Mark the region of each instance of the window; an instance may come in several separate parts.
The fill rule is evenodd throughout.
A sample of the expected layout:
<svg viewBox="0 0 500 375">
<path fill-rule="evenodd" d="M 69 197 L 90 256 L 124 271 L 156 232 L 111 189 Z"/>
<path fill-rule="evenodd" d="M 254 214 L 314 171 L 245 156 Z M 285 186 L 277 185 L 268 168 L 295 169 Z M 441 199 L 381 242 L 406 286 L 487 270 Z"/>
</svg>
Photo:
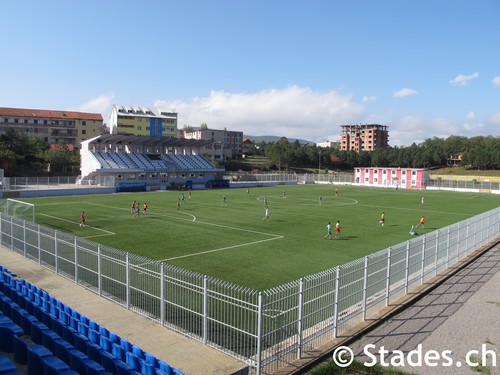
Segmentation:
<svg viewBox="0 0 500 375">
<path fill-rule="evenodd" d="M 406 175 L 406 171 L 404 169 L 402 172 L 402 175 Z"/>
<path fill-rule="evenodd" d="M 360 171 L 359 167 L 356 171 L 358 174 Z"/>
<path fill-rule="evenodd" d="M 365 179 L 365 182 L 369 182 L 369 178 L 367 176 Z"/>
<path fill-rule="evenodd" d="M 392 170 L 392 175 L 395 175 L 396 174 L 396 170 Z"/>
<path fill-rule="evenodd" d="M 25 119 L 24 122 L 26 125 L 28 123 L 28 119 Z"/>
<path fill-rule="evenodd" d="M 416 175 L 416 171 L 412 171 L 412 175 L 415 176 Z"/>
<path fill-rule="evenodd" d="M 18 119 L 14 119 L 14 123 L 18 123 Z"/>
<path fill-rule="evenodd" d="M 387 172 L 386 170 L 383 170 L 383 171 L 384 176 Z"/>
<path fill-rule="evenodd" d="M 365 169 L 365 173 L 369 173 L 369 170 L 367 169 Z"/>
<path fill-rule="evenodd" d="M 86 125 L 86 121 L 82 121 L 82 125 Z"/>
<path fill-rule="evenodd" d="M 82 130 L 82 135 L 86 134 L 86 130 Z"/>
<path fill-rule="evenodd" d="M 47 120 L 43 120 L 43 124 L 47 125 L 48 123 L 48 121 Z"/>
<path fill-rule="evenodd" d="M 378 174 L 378 170 L 374 170 L 374 174 Z"/>
<path fill-rule="evenodd" d="M 377 183 L 378 181 L 378 179 L 376 178 L 374 178 L 374 182 Z"/>
</svg>

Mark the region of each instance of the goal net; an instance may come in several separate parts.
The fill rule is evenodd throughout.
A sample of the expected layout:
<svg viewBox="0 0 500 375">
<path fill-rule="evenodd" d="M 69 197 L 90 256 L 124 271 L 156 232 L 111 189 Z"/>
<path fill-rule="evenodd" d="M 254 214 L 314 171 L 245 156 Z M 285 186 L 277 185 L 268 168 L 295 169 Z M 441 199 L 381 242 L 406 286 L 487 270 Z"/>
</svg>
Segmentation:
<svg viewBox="0 0 500 375">
<path fill-rule="evenodd" d="M 30 203 L 8 198 L 6 199 L 0 200 L 0 212 L 4 213 L 8 215 L 20 218 L 24 220 L 29 221 L 35 222 L 35 205 Z"/>
</svg>

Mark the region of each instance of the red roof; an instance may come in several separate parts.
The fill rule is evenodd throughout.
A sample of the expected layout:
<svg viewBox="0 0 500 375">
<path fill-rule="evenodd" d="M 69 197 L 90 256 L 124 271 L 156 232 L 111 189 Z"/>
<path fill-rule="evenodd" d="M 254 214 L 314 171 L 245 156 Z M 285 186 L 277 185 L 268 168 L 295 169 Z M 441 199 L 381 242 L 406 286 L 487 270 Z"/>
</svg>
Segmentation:
<svg viewBox="0 0 500 375">
<path fill-rule="evenodd" d="M 8 116 L 13 117 L 23 117 L 55 119 L 65 119 L 82 120 L 86 120 L 103 121 L 102 115 L 97 113 L 90 113 L 71 111 L 47 110 L 30 109 L 10 108 L 0 107 L 0 117 L 4 117 Z"/>
</svg>

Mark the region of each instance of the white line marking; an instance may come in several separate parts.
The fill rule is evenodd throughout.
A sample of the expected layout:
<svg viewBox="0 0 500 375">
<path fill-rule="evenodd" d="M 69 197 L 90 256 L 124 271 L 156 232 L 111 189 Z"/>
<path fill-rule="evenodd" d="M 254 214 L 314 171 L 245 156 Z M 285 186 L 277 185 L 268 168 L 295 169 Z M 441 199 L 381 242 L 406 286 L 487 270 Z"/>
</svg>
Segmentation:
<svg viewBox="0 0 500 375">
<path fill-rule="evenodd" d="M 211 226 L 250 233 L 252 233 L 272 237 L 267 239 L 220 248 L 174 257 L 162 260 L 160 261 L 165 261 L 189 257 L 196 256 L 203 254 L 221 251 L 240 247 L 249 246 L 255 244 L 271 241 L 284 238 L 284 236 L 252 230 L 219 224 L 201 221 L 197 221 L 197 216 L 183 212 L 177 212 L 177 214 L 186 215 L 190 217 L 189 219 L 183 218 L 177 215 L 167 214 L 155 212 L 154 215 L 159 216 L 173 218 L 180 220 L 188 221 Z M 85 204 L 90 205 L 100 206 L 113 209 L 129 211 L 129 208 L 118 207 L 102 204 L 85 202 Z M 72 223 L 75 222 L 68 220 L 44 214 L 40 214 L 50 217 Z M 115 234 L 115 233 L 103 230 L 98 228 L 94 228 L 108 233 Z M 96 235 L 92 237 L 106 236 L 104 235 Z M 83 237 L 87 239 L 91 237 Z"/>
<path fill-rule="evenodd" d="M 189 257 L 196 256 L 203 254 L 211 253 L 241 247 L 252 245 L 256 244 L 275 240 L 285 238 L 282 236 L 279 236 L 271 238 L 257 241 L 242 244 L 225 247 L 221 248 L 194 253 L 176 257 L 168 258 L 161 260 L 162 262 Z"/>
<path fill-rule="evenodd" d="M 40 215 L 63 221 L 74 224 L 79 225 L 79 223 L 74 221 L 69 220 L 54 216 L 42 213 L 39 213 L 39 216 Z M 106 233 L 108 234 L 100 235 L 93 236 L 91 237 L 110 235 L 115 235 L 116 233 L 110 231 L 95 227 L 87 225 L 85 226 L 99 231 L 101 231 Z M 89 237 L 82 237 L 85 238 L 91 238 Z"/>
</svg>

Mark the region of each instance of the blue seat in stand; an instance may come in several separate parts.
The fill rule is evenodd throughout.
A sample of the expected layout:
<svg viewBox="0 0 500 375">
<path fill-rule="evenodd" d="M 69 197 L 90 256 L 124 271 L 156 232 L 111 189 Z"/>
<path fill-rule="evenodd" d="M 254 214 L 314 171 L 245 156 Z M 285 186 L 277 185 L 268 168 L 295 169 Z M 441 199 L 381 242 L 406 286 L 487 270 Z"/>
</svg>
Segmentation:
<svg viewBox="0 0 500 375">
<path fill-rule="evenodd" d="M 16 324 L 12 322 L 10 323 L 6 322 L 1 324 L 0 325 L 0 352 L 13 353 L 14 349 L 14 337 L 24 335 L 22 328 Z"/>
<path fill-rule="evenodd" d="M 0 373 L 1 375 L 6 374 L 15 374 L 17 373 L 17 369 L 15 363 L 10 360 L 7 356 L 0 354 Z"/>
</svg>

